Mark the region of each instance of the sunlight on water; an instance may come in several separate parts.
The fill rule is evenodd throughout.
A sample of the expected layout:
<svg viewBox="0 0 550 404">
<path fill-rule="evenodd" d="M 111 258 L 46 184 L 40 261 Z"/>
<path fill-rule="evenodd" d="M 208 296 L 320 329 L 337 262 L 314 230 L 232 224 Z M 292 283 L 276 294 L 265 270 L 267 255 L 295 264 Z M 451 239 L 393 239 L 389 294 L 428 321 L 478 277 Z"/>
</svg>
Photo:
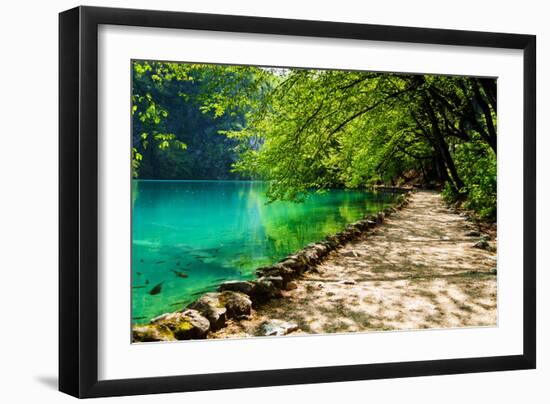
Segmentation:
<svg viewBox="0 0 550 404">
<path fill-rule="evenodd" d="M 369 213 L 377 212 L 391 202 L 392 195 L 349 190 L 335 190 L 310 195 L 304 203 L 278 202 L 268 204 L 265 196 L 266 184 L 252 181 L 144 181 L 134 180 L 132 186 L 133 207 L 132 288 L 133 323 L 144 323 L 159 314 L 178 310 L 205 292 L 214 290 L 224 280 L 253 278 L 256 267 L 273 264 L 285 256 L 344 228 L 346 224 L 357 220 Z"/>
</svg>

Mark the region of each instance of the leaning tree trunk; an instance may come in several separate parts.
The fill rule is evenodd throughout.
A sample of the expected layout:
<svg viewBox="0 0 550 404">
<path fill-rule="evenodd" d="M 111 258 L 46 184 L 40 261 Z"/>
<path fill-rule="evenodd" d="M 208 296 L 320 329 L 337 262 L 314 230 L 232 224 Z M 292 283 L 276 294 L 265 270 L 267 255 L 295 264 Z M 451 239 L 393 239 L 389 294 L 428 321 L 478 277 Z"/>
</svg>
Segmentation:
<svg viewBox="0 0 550 404">
<path fill-rule="evenodd" d="M 496 128 L 494 124 L 490 106 L 481 93 L 480 89 L 477 82 L 474 84 L 475 98 L 477 102 L 483 113 L 487 130 L 487 135 L 486 140 L 495 153 L 497 153 L 497 135 Z M 476 119 L 476 117 L 473 118 Z"/>
<path fill-rule="evenodd" d="M 425 110 L 430 120 L 432 132 L 432 134 L 436 148 L 450 174 L 451 179 L 456 192 L 461 193 L 465 186 L 458 173 L 452 157 L 449 151 L 448 145 L 439 126 L 438 120 L 429 100 L 425 99 L 424 102 Z"/>
</svg>

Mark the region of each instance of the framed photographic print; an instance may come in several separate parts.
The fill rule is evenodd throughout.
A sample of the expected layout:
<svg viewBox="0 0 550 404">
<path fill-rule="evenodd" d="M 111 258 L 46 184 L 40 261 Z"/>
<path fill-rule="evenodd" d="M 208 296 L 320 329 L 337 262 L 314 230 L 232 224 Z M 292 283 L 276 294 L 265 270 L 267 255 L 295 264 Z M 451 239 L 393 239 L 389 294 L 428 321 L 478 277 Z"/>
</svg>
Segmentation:
<svg viewBox="0 0 550 404">
<path fill-rule="evenodd" d="M 60 390 L 79 398 L 535 368 L 535 36 L 525 35 L 157 11 L 80 7 L 60 13 Z"/>
</svg>

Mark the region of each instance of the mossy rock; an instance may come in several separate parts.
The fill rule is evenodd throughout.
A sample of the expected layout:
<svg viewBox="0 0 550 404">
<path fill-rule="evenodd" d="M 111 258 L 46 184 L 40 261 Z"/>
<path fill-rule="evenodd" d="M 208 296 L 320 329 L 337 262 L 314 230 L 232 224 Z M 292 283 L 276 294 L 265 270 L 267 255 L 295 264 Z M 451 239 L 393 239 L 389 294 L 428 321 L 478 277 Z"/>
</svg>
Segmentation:
<svg viewBox="0 0 550 404">
<path fill-rule="evenodd" d="M 186 311 L 172 313 L 161 316 L 154 320 L 153 324 L 159 328 L 163 327 L 171 331 L 174 337 L 179 340 L 194 339 L 200 339 L 205 338 L 210 328 L 209 320 L 203 316 L 196 310 L 184 310 Z"/>
<path fill-rule="evenodd" d="M 186 321 L 183 321 L 176 325 L 176 326 L 174 330 L 173 331 L 175 337 L 179 340 L 191 339 L 191 337 L 192 331 L 194 327 L 190 322 Z"/>
<path fill-rule="evenodd" d="M 172 331 L 167 327 L 155 324 L 151 324 L 147 325 L 139 326 L 134 326 L 132 330 L 132 342 L 151 342 L 168 341 L 172 341 L 176 340 L 176 339 Z"/>
</svg>

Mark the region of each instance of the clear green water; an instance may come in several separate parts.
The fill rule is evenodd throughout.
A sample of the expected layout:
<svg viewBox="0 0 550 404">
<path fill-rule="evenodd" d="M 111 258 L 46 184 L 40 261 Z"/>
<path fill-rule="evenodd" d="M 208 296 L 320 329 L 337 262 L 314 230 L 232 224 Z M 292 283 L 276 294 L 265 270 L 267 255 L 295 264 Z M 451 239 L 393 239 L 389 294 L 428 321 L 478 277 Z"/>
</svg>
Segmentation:
<svg viewBox="0 0 550 404">
<path fill-rule="evenodd" d="M 376 212 L 390 204 L 393 198 L 391 194 L 346 190 L 333 190 L 322 193 L 313 193 L 302 203 L 282 202 L 266 203 L 265 193 L 266 183 L 247 181 L 144 181 L 134 180 L 132 186 L 133 209 L 132 270 L 132 315 L 134 323 L 143 323 L 160 314 L 178 310 L 205 292 L 213 290 L 224 280 L 253 278 L 256 268 L 274 263 L 289 254 L 342 229 L 348 224 L 361 218 L 366 214 Z M 162 281 L 159 293 L 151 294 L 151 290 Z M 186 274 L 187 278 L 179 277 L 174 271 Z"/>
</svg>

